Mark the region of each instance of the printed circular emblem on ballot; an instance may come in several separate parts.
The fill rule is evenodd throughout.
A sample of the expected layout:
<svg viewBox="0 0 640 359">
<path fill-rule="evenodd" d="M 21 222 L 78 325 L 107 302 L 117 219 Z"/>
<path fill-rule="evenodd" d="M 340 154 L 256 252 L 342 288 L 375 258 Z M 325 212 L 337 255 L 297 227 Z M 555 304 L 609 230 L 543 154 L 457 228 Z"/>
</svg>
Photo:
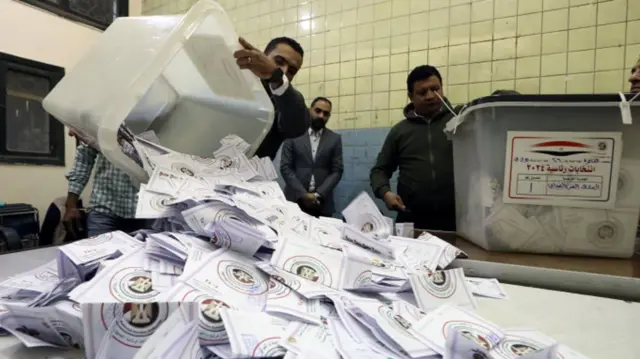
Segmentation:
<svg viewBox="0 0 640 359">
<path fill-rule="evenodd" d="M 313 229 L 311 233 L 311 239 L 318 243 L 325 243 L 327 238 L 331 238 L 331 235 L 325 228 L 317 226 L 319 227 L 313 227 Z"/>
<path fill-rule="evenodd" d="M 80 304 L 74 302 L 72 305 L 72 308 L 76 311 L 80 313 L 82 313 L 82 309 L 80 305 Z"/>
<path fill-rule="evenodd" d="M 451 297 L 455 293 L 457 285 L 455 279 L 457 277 L 448 275 L 445 271 L 435 271 L 427 274 L 418 276 L 418 281 L 423 288 L 430 294 L 435 297 L 444 299 Z"/>
<path fill-rule="evenodd" d="M 404 309 L 408 314 L 409 315 L 414 318 L 421 318 L 425 316 L 427 314 L 419 308 L 412 305 L 406 305 Z"/>
<path fill-rule="evenodd" d="M 260 358 L 265 357 L 274 357 L 282 355 L 286 352 L 279 344 L 281 337 L 271 337 L 263 340 L 255 345 L 251 356 Z"/>
<path fill-rule="evenodd" d="M 194 155 L 188 155 L 188 158 L 197 163 L 204 164 L 202 165 L 209 166 L 215 163 L 215 159 L 202 157 Z"/>
<path fill-rule="evenodd" d="M 199 330 L 199 340 L 203 343 L 210 344 L 225 343 L 229 340 L 219 311 L 222 308 L 230 308 L 230 306 L 223 301 L 215 299 L 196 290 L 190 290 L 182 297 L 182 302 L 198 302 Z"/>
<path fill-rule="evenodd" d="M 62 338 L 68 346 L 78 349 L 83 345 L 74 340 L 73 336 L 69 333 L 69 329 L 66 323 L 62 321 L 58 320 L 49 320 L 50 324 L 55 330 Z M 79 337 L 82 338 L 82 336 Z"/>
<path fill-rule="evenodd" d="M 301 284 L 297 279 L 293 278 L 285 278 L 278 275 L 272 275 L 270 279 L 278 282 L 296 291 L 299 291 Z"/>
<path fill-rule="evenodd" d="M 375 227 L 373 223 L 371 222 L 365 222 L 362 227 L 361 230 L 363 233 L 370 233 L 374 231 Z"/>
<path fill-rule="evenodd" d="M 151 335 L 156 331 L 167 318 L 169 314 L 168 303 L 103 303 L 101 306 L 101 324 L 106 332 L 116 319 L 115 327 L 112 333 L 112 339 L 126 346 L 137 348 L 141 347 L 148 338 Z"/>
<path fill-rule="evenodd" d="M 244 223 L 253 227 L 255 226 L 250 219 L 245 216 L 241 216 L 236 212 L 228 208 L 224 207 L 219 207 L 221 208 L 216 208 L 215 216 L 210 220 L 213 222 L 217 222 L 227 220 L 236 220 Z"/>
<path fill-rule="evenodd" d="M 393 309 L 388 306 L 383 305 L 378 308 L 379 314 L 383 317 L 385 321 L 393 327 L 397 329 L 397 331 L 408 337 L 413 338 L 413 337 L 407 330 L 412 326 L 409 322 L 400 315 L 394 314 Z"/>
<path fill-rule="evenodd" d="M 152 280 L 148 272 L 139 267 L 128 267 L 120 270 L 114 274 L 110 281 L 109 289 L 112 296 L 121 302 L 142 301 L 148 301 L 158 295 L 159 293 L 153 289 Z"/>
<path fill-rule="evenodd" d="M 265 185 L 260 185 L 256 188 L 258 188 L 258 192 L 259 192 L 264 196 L 275 196 L 277 193 L 275 188 L 271 186 Z M 278 206 L 276 203 L 276 210 L 277 210 L 282 214 L 284 214 L 283 211 L 284 206 Z"/>
<path fill-rule="evenodd" d="M 214 232 L 215 232 L 212 236 L 210 240 L 210 243 L 219 247 L 226 248 L 230 248 L 231 242 L 231 238 L 228 233 L 228 232 L 224 230 L 221 226 L 216 226 Z"/>
<path fill-rule="evenodd" d="M 255 296 L 265 294 L 268 290 L 268 282 L 258 273 L 254 267 L 251 267 L 243 263 L 227 260 L 223 260 L 218 263 L 218 274 L 223 283 L 229 288 L 235 291 L 243 294 Z"/>
<path fill-rule="evenodd" d="M 73 246 L 85 246 L 90 247 L 95 246 L 111 241 L 114 232 L 110 232 L 108 233 L 102 234 L 97 236 L 74 242 L 73 241 Z"/>
<path fill-rule="evenodd" d="M 353 282 L 352 286 L 358 288 L 367 287 L 365 286 L 370 285 L 374 283 L 372 279 L 372 271 L 368 270 L 361 272 L 358 276 L 357 276 Z"/>
<path fill-rule="evenodd" d="M 169 208 L 167 203 L 173 200 L 173 198 L 162 196 L 153 196 L 150 201 L 149 204 L 153 211 L 161 212 Z"/>
<path fill-rule="evenodd" d="M 59 277 L 57 273 L 49 270 L 42 270 L 44 271 L 38 273 L 33 276 L 41 281 L 55 283 L 59 282 Z"/>
<path fill-rule="evenodd" d="M 281 281 L 276 280 L 272 277 L 269 281 L 269 286 L 268 299 L 272 300 L 277 299 L 283 298 L 291 294 L 292 290 L 291 288 L 285 285 Z"/>
<path fill-rule="evenodd" d="M 379 229 L 385 225 L 385 223 L 380 223 L 380 220 L 377 218 L 363 212 L 362 216 L 366 216 L 367 217 L 360 220 L 362 220 L 362 224 L 360 228 L 361 232 L 366 233 L 370 233 L 378 231 Z"/>
<path fill-rule="evenodd" d="M 223 155 L 218 158 L 217 158 L 220 170 L 221 169 L 228 169 L 238 167 L 236 166 L 235 165 L 233 159 L 227 156 Z"/>
<path fill-rule="evenodd" d="M 489 350 L 494 347 L 500 342 L 500 338 L 488 328 L 482 325 L 466 321 L 449 321 L 444 324 L 442 330 L 444 337 L 446 338 L 450 328 L 459 332 L 462 336 L 479 344 L 487 350 Z"/>
<path fill-rule="evenodd" d="M 524 356 L 538 351 L 542 349 L 547 346 L 540 343 L 538 343 L 530 339 L 521 337 L 510 337 L 508 336 L 499 343 L 494 350 L 500 357 L 508 359 L 510 358 Z M 559 355 L 557 359 L 561 358 Z"/>
<path fill-rule="evenodd" d="M 618 246 L 624 239 L 624 228 L 621 222 L 615 219 L 604 221 L 589 224 L 587 232 L 588 236 L 588 241 L 596 247 L 599 248 L 613 248 Z"/>
<path fill-rule="evenodd" d="M 190 177 L 195 177 L 195 175 L 194 170 L 187 165 L 183 163 L 172 163 L 171 166 L 172 169 L 186 175 Z"/>
<path fill-rule="evenodd" d="M 323 284 L 330 287 L 332 283 L 332 276 L 330 270 L 324 263 L 313 257 L 309 256 L 295 256 L 286 260 L 283 265 L 283 269 L 287 270 L 288 272 L 293 273 L 307 280 Z"/>
</svg>

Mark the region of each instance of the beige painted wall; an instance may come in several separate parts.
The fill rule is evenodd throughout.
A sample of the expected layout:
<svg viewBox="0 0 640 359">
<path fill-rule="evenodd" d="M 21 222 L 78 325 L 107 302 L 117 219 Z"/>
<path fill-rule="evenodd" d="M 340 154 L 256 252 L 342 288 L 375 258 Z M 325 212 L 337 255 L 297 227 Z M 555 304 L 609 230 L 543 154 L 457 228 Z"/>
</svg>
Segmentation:
<svg viewBox="0 0 640 359">
<path fill-rule="evenodd" d="M 6 53 L 64 67 L 68 72 L 100 34 L 99 30 L 60 17 L 40 9 L 9 0 L 0 0 L 0 52 Z M 75 141 L 71 138 L 67 138 L 65 149 L 67 167 L 12 165 L 0 165 L 0 201 L 10 202 L 30 203 L 38 208 L 42 218 L 50 202 L 56 197 L 67 195 L 67 183 L 64 175 L 73 162 L 75 154 Z M 138 1 L 133 1 L 130 10 L 131 15 L 140 14 L 142 4 Z M 84 193 L 88 196 L 90 187 Z"/>
<path fill-rule="evenodd" d="M 308 100 L 323 95 L 331 98 L 339 113 L 333 115 L 329 125 L 338 128 L 386 127 L 401 119 L 400 109 L 406 104 L 406 77 L 410 69 L 421 64 L 438 65 L 445 80 L 445 91 L 453 102 L 462 103 L 488 94 L 496 89 L 515 89 L 524 93 L 576 93 L 615 92 L 628 89 L 626 82 L 630 69 L 640 54 L 640 0 L 218 0 L 235 23 L 238 32 L 257 45 L 264 46 L 270 38 L 285 35 L 295 37 L 306 50 L 304 69 L 296 77 L 295 84 Z M 195 0 L 145 0 L 142 12 L 146 14 L 178 13 L 186 10 Z"/>
</svg>

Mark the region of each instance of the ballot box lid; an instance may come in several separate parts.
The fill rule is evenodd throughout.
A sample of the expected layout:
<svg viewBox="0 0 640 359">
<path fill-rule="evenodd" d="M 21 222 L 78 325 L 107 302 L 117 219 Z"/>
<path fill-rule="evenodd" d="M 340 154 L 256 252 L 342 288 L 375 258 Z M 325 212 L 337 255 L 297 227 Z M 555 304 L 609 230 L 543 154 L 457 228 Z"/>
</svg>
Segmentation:
<svg viewBox="0 0 640 359">
<path fill-rule="evenodd" d="M 620 94 L 544 94 L 540 95 L 528 94 L 509 94 L 507 95 L 495 95 L 478 98 L 470 102 L 468 108 L 478 105 L 491 104 L 494 106 L 499 106 L 504 103 L 522 103 L 534 106 L 545 103 L 549 106 L 565 104 L 570 105 L 577 105 L 581 104 L 585 105 L 592 104 L 602 105 L 619 103 L 621 100 Z M 631 101 L 636 94 L 622 94 L 627 101 Z M 636 104 L 640 105 L 640 102 Z"/>
<path fill-rule="evenodd" d="M 134 135 L 153 130 L 163 147 L 183 153 L 212 158 L 212 153 L 220 147 L 220 140 L 230 134 L 237 134 L 252 146 L 246 154 L 252 156 L 272 126 L 274 115 L 273 105 L 261 81 L 248 70 L 240 70 L 232 54 L 241 47 L 232 23 L 221 6 L 210 0 L 200 0 L 186 14 L 178 15 L 118 18 L 96 41 L 92 47 L 55 87 L 43 101 L 44 109 L 73 130 L 85 142 L 98 149 L 112 163 L 140 182 L 146 182 L 147 174 L 127 153 L 122 142 L 124 132 Z"/>
<path fill-rule="evenodd" d="M 621 93 L 617 94 L 555 94 L 541 95 L 525 94 L 521 95 L 515 94 L 499 95 L 495 95 L 483 97 L 473 100 L 463 107 L 459 114 L 448 122 L 446 128 L 446 132 L 455 133 L 456 128 L 462 124 L 467 120 L 474 117 L 475 112 L 481 110 L 504 108 L 512 108 L 517 107 L 521 108 L 540 107 L 582 107 L 586 108 L 593 107 L 618 107 L 623 100 L 630 103 L 631 107 L 636 108 L 640 108 L 640 96 L 635 97 L 636 94 L 626 94 Z"/>
</svg>

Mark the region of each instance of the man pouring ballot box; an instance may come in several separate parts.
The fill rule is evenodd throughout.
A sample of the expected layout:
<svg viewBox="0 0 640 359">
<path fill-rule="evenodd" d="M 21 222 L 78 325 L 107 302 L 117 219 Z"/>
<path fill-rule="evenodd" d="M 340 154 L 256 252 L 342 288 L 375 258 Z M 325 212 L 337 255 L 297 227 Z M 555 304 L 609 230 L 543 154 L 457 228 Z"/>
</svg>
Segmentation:
<svg viewBox="0 0 640 359">
<path fill-rule="evenodd" d="M 304 98 L 290 83 L 302 65 L 304 52 L 300 44 L 291 38 L 279 37 L 270 41 L 264 52 L 260 51 L 243 38 L 238 39 L 242 48 L 233 54 L 240 69 L 248 69 L 260 79 L 276 110 L 274 123 L 256 152 L 257 157 L 274 158 L 282 142 L 286 139 L 300 136 L 309 128 L 310 118 Z M 78 146 L 74 167 L 68 174 L 69 188 L 65 226 L 71 231 L 78 222 L 76 218 L 79 210 L 74 206 L 88 181 L 95 166 L 95 180 L 87 224 L 90 237 L 107 232 L 118 230 L 130 231 L 142 228 L 139 224 L 148 222 L 133 218 L 137 200 L 137 188 L 131 183 L 127 174 L 116 167 L 97 150 L 86 144 Z M 70 135 L 78 137 L 82 142 L 82 137 L 77 135 L 72 129 Z"/>
<path fill-rule="evenodd" d="M 261 79 L 276 109 L 276 116 L 273 126 L 256 152 L 257 157 L 270 157 L 273 161 L 280 146 L 285 139 L 298 137 L 304 134 L 310 126 L 310 116 L 303 95 L 293 88 L 291 82 L 302 66 L 304 51 L 299 43 L 289 37 L 280 37 L 272 39 L 265 49 L 264 53 L 260 52 L 243 38 L 238 39 L 243 49 L 236 51 L 234 55 L 241 69 L 248 69 Z"/>
</svg>

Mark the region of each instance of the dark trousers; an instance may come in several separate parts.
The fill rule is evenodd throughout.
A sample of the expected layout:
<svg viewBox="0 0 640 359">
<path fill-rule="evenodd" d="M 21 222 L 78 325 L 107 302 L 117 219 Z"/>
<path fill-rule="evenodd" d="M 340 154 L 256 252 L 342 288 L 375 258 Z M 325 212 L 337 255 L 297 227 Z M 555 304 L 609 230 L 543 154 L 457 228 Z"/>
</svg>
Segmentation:
<svg viewBox="0 0 640 359">
<path fill-rule="evenodd" d="M 87 233 L 90 238 L 102 234 L 119 230 L 126 233 L 130 233 L 141 229 L 150 228 L 153 222 L 151 220 L 131 218 L 123 218 L 102 212 L 90 211 L 87 217 Z"/>
<path fill-rule="evenodd" d="M 53 202 L 49 207 L 45 215 L 43 223 L 40 230 L 40 237 L 39 246 L 46 246 L 54 244 L 56 239 L 55 237 L 58 227 L 61 226 L 62 220 L 62 213 L 60 207 Z M 70 233 L 66 233 L 63 243 L 71 242 L 77 239 L 83 238 L 87 238 L 86 227 L 85 225 L 86 221 L 86 216 L 84 212 L 80 212 L 81 218 L 80 217 L 81 224 L 79 227 L 83 229 L 78 234 L 78 238 L 76 238 Z M 77 207 L 83 209 L 82 200 L 78 200 Z"/>
<path fill-rule="evenodd" d="M 417 212 L 398 212 L 396 222 L 401 223 L 414 223 L 414 228 L 417 229 L 429 230 L 452 231 L 456 231 L 456 222 L 455 213 L 439 213 Z"/>
</svg>

